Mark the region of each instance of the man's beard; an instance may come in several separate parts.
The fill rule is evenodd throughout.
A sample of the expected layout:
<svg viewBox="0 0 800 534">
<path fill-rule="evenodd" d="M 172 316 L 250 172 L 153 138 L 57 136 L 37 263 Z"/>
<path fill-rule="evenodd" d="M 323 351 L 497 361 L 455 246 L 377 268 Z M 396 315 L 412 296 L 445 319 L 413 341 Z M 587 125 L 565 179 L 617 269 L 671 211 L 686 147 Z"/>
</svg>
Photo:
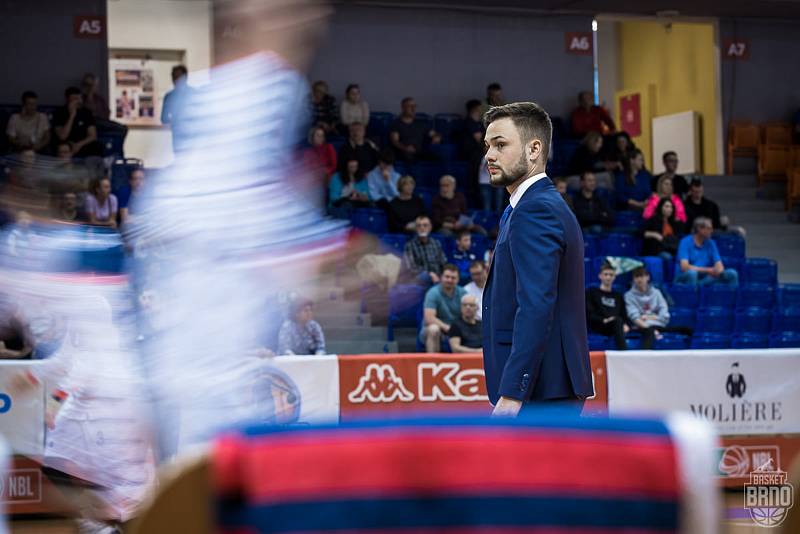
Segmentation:
<svg viewBox="0 0 800 534">
<path fill-rule="evenodd" d="M 517 181 L 528 173 L 528 168 L 524 153 L 523 152 L 517 164 L 507 173 L 503 168 L 495 167 L 500 171 L 500 175 L 494 175 L 490 173 L 490 184 L 496 187 L 508 187 Z"/>
</svg>

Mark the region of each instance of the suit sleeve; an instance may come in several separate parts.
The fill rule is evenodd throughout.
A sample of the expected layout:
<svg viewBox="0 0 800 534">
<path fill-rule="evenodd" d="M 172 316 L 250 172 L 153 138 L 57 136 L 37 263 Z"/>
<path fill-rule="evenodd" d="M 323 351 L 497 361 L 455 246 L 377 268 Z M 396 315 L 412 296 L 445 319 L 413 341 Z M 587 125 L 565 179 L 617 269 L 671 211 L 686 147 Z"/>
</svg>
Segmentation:
<svg viewBox="0 0 800 534">
<path fill-rule="evenodd" d="M 517 206 L 511 218 L 509 240 L 513 266 L 516 277 L 516 291 L 517 308 L 514 320 L 511 352 L 502 374 L 499 390 L 499 395 L 519 400 L 527 399 L 531 390 L 537 381 L 553 319 L 557 296 L 558 276 L 563 251 L 564 235 L 563 228 L 551 207 L 540 201 Z"/>
</svg>

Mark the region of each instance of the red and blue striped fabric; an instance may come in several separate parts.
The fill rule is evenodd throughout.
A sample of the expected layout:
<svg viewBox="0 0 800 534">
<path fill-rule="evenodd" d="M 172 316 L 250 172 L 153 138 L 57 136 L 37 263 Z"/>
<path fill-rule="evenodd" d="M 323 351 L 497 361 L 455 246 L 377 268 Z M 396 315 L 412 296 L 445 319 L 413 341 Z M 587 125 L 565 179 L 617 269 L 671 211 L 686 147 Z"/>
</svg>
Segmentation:
<svg viewBox="0 0 800 534">
<path fill-rule="evenodd" d="M 214 445 L 213 460 L 220 532 L 229 533 L 390 532 L 517 533 L 634 532 L 638 534 L 678 531 L 680 487 L 675 446 L 664 423 L 653 420 L 566 418 L 550 415 L 535 415 L 516 420 L 450 419 L 365 422 L 326 427 L 284 428 L 254 428 L 222 436 Z"/>
</svg>

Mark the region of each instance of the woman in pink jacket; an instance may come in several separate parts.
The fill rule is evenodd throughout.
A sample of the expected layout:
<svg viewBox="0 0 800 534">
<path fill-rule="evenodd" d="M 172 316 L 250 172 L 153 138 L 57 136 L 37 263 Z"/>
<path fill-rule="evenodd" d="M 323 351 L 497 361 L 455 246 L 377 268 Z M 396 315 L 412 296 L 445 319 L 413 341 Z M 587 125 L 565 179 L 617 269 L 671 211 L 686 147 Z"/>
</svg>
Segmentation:
<svg viewBox="0 0 800 534">
<path fill-rule="evenodd" d="M 674 194 L 672 179 L 667 176 L 662 176 L 657 183 L 656 191 L 648 199 L 643 214 L 644 220 L 649 219 L 653 216 L 660 201 L 665 198 L 669 198 L 672 202 L 675 210 L 675 219 L 681 222 L 685 223 L 687 219 L 684 204 L 678 195 Z"/>
</svg>

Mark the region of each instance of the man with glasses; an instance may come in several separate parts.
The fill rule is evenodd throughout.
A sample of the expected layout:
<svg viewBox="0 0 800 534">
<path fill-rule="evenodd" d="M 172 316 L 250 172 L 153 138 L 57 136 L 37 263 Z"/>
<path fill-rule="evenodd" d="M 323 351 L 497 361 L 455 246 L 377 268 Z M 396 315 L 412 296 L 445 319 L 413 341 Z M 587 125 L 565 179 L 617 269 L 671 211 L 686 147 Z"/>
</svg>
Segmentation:
<svg viewBox="0 0 800 534">
<path fill-rule="evenodd" d="M 705 217 L 697 217 L 693 223 L 692 234 L 682 239 L 678 247 L 676 271 L 674 283 L 695 286 L 701 286 L 719 283 L 734 287 L 738 286 L 738 273 L 733 269 L 726 269 L 722 262 L 716 245 L 711 238 L 713 231 L 712 221 Z"/>
</svg>

